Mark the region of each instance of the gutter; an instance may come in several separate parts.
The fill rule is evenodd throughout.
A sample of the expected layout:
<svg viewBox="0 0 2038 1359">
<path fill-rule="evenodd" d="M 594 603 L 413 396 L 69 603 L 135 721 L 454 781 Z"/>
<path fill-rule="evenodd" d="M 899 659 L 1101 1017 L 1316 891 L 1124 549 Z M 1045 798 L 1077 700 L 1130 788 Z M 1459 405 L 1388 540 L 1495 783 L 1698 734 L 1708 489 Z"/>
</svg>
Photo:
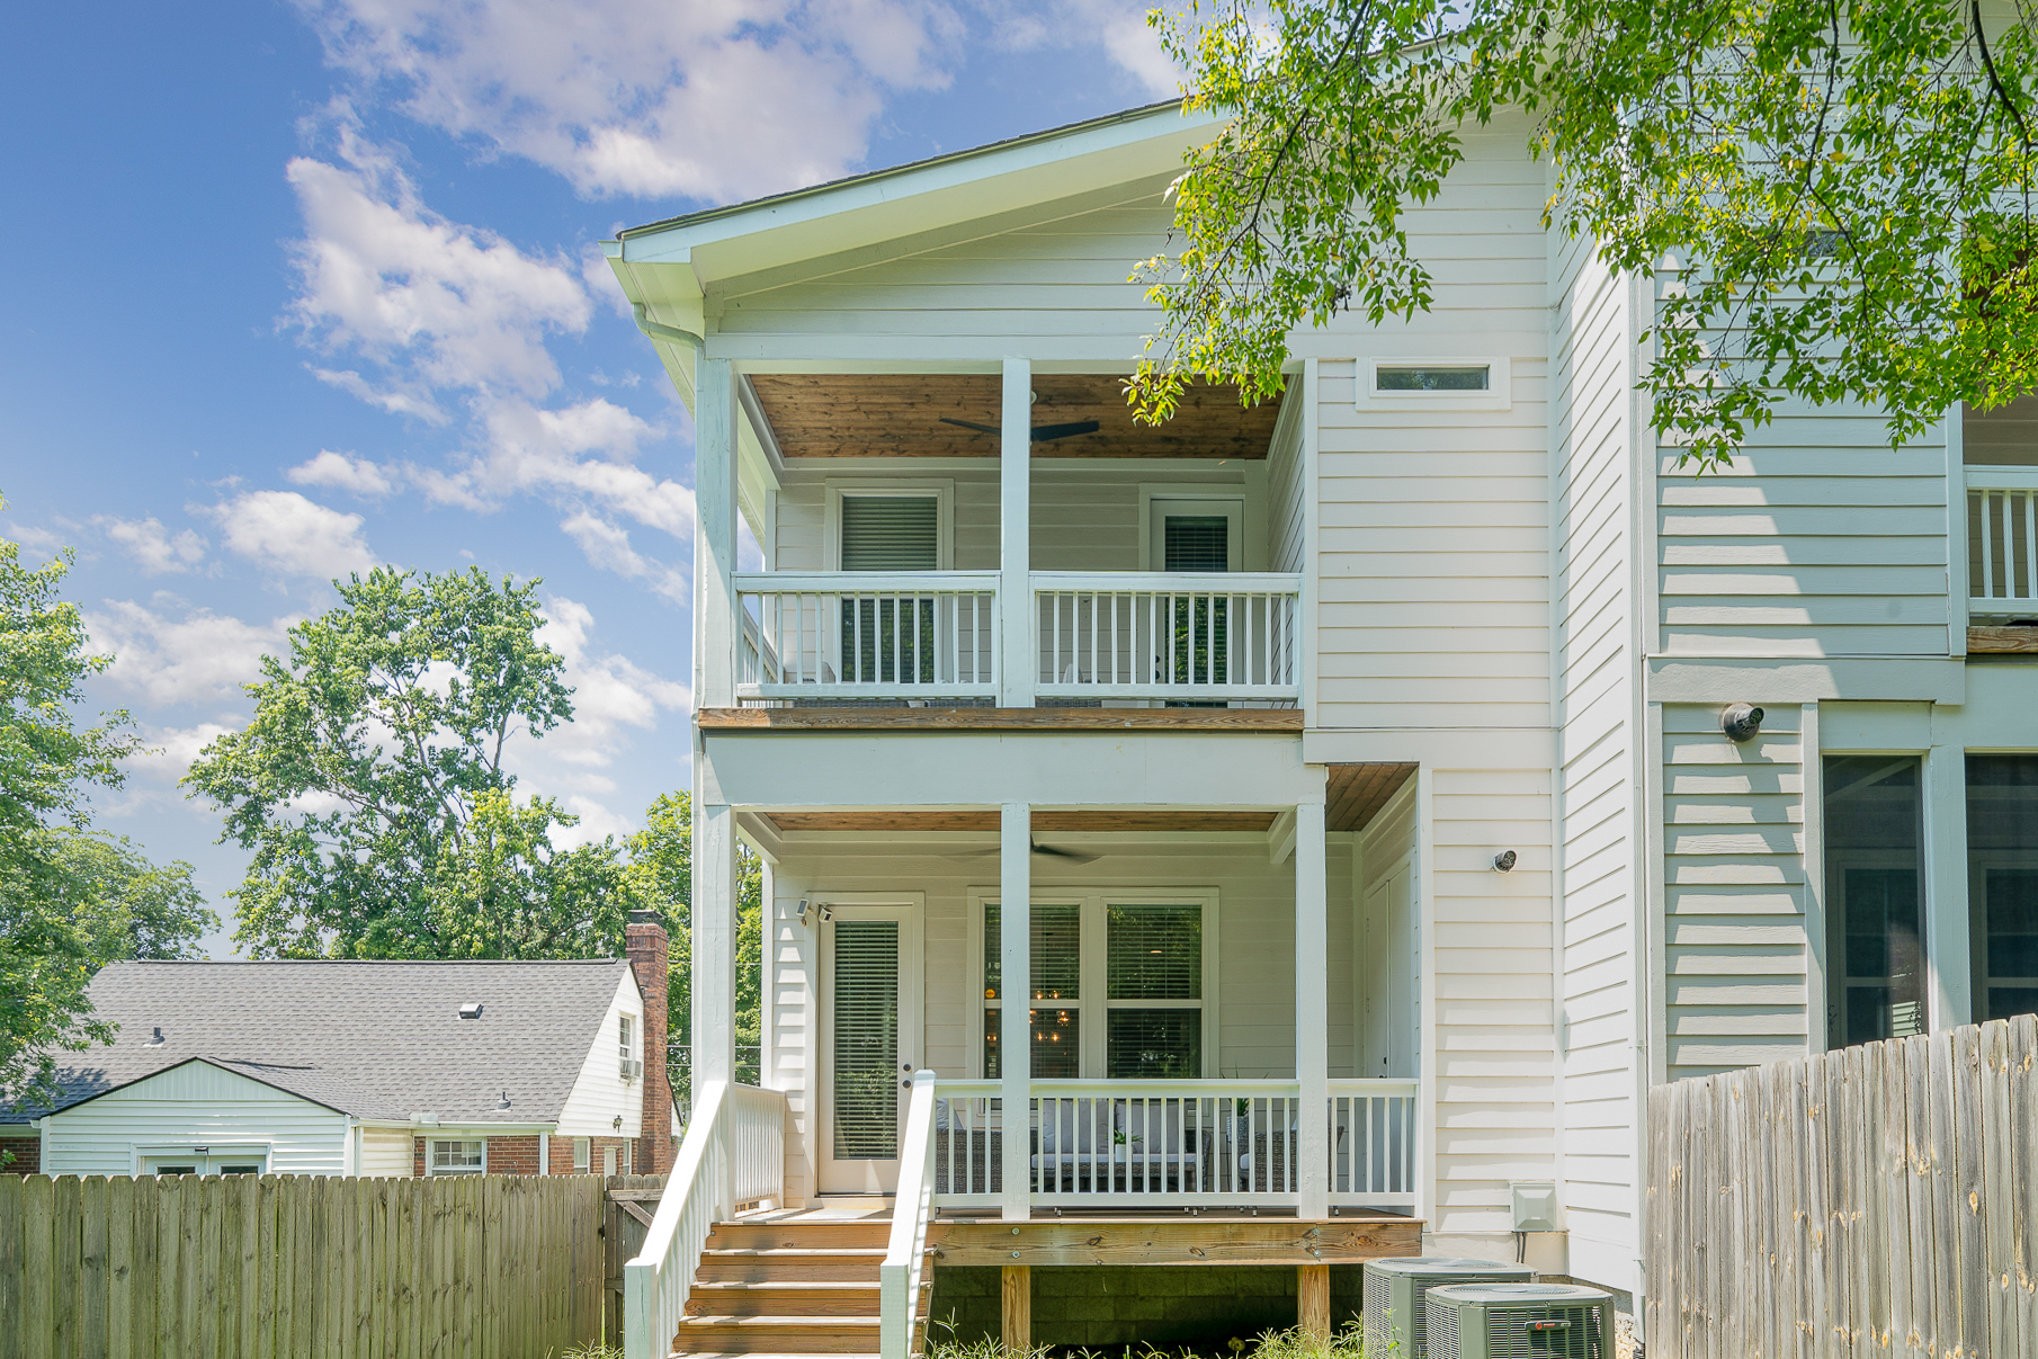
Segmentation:
<svg viewBox="0 0 2038 1359">
<path fill-rule="evenodd" d="M 646 304 L 632 303 L 631 308 L 636 324 L 641 331 L 653 340 L 690 345 L 698 357 L 704 352 L 705 342 L 701 335 L 669 324 L 651 319 Z"/>
</svg>

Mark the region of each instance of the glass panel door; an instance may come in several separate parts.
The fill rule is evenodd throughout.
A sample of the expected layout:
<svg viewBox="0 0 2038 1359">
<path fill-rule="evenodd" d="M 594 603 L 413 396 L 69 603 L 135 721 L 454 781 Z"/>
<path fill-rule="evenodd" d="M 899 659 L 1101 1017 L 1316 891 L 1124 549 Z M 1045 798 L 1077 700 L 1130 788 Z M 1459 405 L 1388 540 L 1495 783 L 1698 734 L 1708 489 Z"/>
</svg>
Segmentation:
<svg viewBox="0 0 2038 1359">
<path fill-rule="evenodd" d="M 919 1036 L 919 946 L 916 915 L 905 907 L 836 905 L 823 929 L 822 967 L 824 1031 L 821 1037 L 824 1068 L 820 1182 L 822 1193 L 891 1192 L 896 1183 L 906 1089 L 915 1066 Z"/>
</svg>

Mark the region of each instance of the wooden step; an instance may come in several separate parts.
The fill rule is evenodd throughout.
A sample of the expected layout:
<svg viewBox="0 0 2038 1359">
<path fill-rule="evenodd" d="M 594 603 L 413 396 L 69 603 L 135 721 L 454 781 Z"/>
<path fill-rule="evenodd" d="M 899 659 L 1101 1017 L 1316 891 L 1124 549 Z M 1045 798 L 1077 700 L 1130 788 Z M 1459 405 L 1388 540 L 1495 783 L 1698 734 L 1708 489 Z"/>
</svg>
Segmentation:
<svg viewBox="0 0 2038 1359">
<path fill-rule="evenodd" d="M 679 1355 L 706 1353 L 741 1354 L 874 1354 L 878 1349 L 880 1323 L 878 1317 L 814 1316 L 721 1316 L 687 1317 L 682 1323 L 673 1346 Z"/>
<path fill-rule="evenodd" d="M 888 1244 L 890 1225 L 888 1221 L 873 1219 L 816 1220 L 797 1219 L 778 1221 L 723 1221 L 713 1225 L 706 1244 L 709 1250 L 740 1249 L 873 1249 L 882 1252 Z"/>
<path fill-rule="evenodd" d="M 695 1277 L 702 1282 L 765 1282 L 809 1280 L 877 1281 L 885 1253 L 882 1248 L 833 1248 L 811 1249 L 777 1248 L 736 1248 L 705 1251 Z"/>
<path fill-rule="evenodd" d="M 685 1310 L 689 1316 L 780 1316 L 878 1317 L 881 1291 L 876 1280 L 837 1281 L 795 1280 L 782 1278 L 764 1282 L 695 1282 Z"/>
</svg>

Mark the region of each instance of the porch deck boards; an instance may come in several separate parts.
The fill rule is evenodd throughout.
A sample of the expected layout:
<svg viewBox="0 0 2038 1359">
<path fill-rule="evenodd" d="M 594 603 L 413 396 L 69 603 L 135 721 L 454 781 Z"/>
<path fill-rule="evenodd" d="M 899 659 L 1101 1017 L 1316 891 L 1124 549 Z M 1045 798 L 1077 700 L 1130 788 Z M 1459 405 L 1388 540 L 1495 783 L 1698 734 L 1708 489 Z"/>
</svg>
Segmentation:
<svg viewBox="0 0 2038 1359">
<path fill-rule="evenodd" d="M 874 730 L 987 731 L 1118 731 L 1147 730 L 1300 733 L 1305 725 L 1300 709 L 1248 708 L 1212 709 L 1196 708 L 1139 709 L 1129 708 L 1027 708 L 907 706 L 827 706 L 703 708 L 696 713 L 696 726 L 703 731 L 849 731 Z"/>
</svg>

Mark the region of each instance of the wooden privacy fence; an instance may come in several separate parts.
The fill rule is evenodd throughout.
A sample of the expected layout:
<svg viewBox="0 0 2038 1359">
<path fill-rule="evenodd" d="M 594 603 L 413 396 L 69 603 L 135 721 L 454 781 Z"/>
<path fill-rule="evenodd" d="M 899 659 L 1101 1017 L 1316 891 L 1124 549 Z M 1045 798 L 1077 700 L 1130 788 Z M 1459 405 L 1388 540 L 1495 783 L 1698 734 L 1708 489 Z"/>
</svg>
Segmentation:
<svg viewBox="0 0 2038 1359">
<path fill-rule="evenodd" d="M 440 1355 L 538 1359 L 601 1337 L 603 1190 L 600 1177 L 453 1176 L 411 1179 L 265 1177 L 0 1177 L 0 1359 L 277 1356 L 395 1359 Z"/>
<path fill-rule="evenodd" d="M 2025 1359 L 2038 1351 L 2038 1020 L 2025 1016 L 1657 1087 L 1650 1093 L 1646 1332 L 1650 1359 L 1758 1359 L 1872 1355 L 1922 1359 Z"/>
</svg>

